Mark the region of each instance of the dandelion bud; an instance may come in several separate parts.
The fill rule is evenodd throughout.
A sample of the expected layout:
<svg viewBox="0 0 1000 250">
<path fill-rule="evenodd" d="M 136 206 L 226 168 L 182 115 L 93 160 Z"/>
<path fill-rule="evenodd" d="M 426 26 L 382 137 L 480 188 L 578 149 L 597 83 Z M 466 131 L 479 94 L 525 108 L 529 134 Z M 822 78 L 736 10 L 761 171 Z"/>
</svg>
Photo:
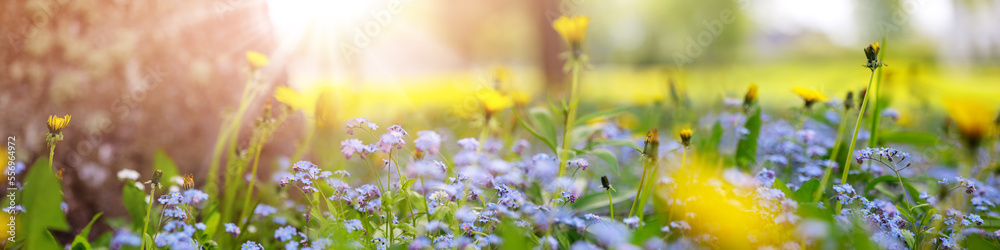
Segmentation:
<svg viewBox="0 0 1000 250">
<path fill-rule="evenodd" d="M 879 51 L 880 51 L 879 43 L 875 42 L 870 45 L 864 49 L 865 54 L 867 58 L 867 64 L 862 66 L 869 68 L 873 71 L 884 64 L 878 60 Z"/>
<path fill-rule="evenodd" d="M 652 129 L 646 134 L 645 141 L 643 153 L 644 155 L 648 156 L 652 154 L 656 154 L 658 149 L 659 143 L 659 135 L 657 129 Z"/>
<path fill-rule="evenodd" d="M 859 92 L 859 98 L 856 105 L 861 106 L 866 97 L 867 90 L 866 88 L 862 88 Z"/>
<path fill-rule="evenodd" d="M 605 190 L 610 190 L 611 187 L 608 179 L 606 175 L 601 177 L 602 188 L 607 189 Z"/>
<path fill-rule="evenodd" d="M 163 174 L 162 170 L 156 170 L 154 173 L 152 178 L 150 182 L 151 182 L 153 186 L 159 186 Z"/>
<path fill-rule="evenodd" d="M 692 130 L 690 129 L 682 129 L 679 134 L 681 139 L 681 142 L 684 147 L 689 147 L 690 145 L 690 141 L 693 134 Z"/>
<path fill-rule="evenodd" d="M 843 104 L 844 104 L 845 111 L 846 110 L 851 110 L 853 107 L 853 93 L 852 91 L 848 91 Z"/>
<path fill-rule="evenodd" d="M 758 87 L 755 83 L 751 83 L 745 96 L 743 106 L 748 107 L 757 99 L 758 95 Z"/>
<path fill-rule="evenodd" d="M 877 61 L 878 59 L 877 57 L 880 50 L 879 44 L 880 43 L 876 42 L 871 44 L 867 47 L 864 50 L 866 56 L 868 61 L 871 62 Z"/>
</svg>

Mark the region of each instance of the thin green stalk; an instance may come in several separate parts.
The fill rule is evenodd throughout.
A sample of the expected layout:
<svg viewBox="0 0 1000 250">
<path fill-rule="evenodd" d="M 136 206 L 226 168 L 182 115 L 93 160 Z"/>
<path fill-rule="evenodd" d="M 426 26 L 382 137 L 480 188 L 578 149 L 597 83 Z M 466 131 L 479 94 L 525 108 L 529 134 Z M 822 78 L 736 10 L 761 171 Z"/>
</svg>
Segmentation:
<svg viewBox="0 0 1000 250">
<path fill-rule="evenodd" d="M 845 159 L 845 166 L 842 174 L 841 185 L 846 184 L 850 167 L 853 161 L 850 159 L 853 153 L 856 144 L 857 138 L 864 113 L 864 111 L 866 108 L 868 97 L 871 95 L 867 94 L 863 97 L 862 105 L 861 105 L 859 113 L 856 123 L 855 128 L 853 135 L 852 140 L 848 149 L 847 159 Z M 866 94 L 870 91 L 875 73 L 876 71 L 872 70 L 868 84 L 866 88 Z M 835 211 L 840 211 L 842 207 L 841 203 L 837 202 L 837 205 Z"/>
<path fill-rule="evenodd" d="M 610 211 L 609 214 L 611 219 L 614 220 L 614 204 L 612 200 L 612 197 L 610 193 L 610 189 L 607 189 L 606 191 L 609 201 L 609 207 Z"/>
<path fill-rule="evenodd" d="M 212 160 L 209 171 L 205 189 L 210 197 L 216 197 L 218 188 L 217 183 L 219 164 L 221 157 L 223 148 L 225 147 L 227 138 L 230 146 L 229 155 L 230 160 L 233 158 L 234 150 L 232 150 L 236 143 L 236 139 L 238 135 L 242 116 L 249 106 L 252 96 L 256 96 L 254 89 L 254 83 L 256 79 L 256 72 L 251 72 L 241 97 L 237 112 L 226 122 L 220 130 L 213 153 Z"/>
<path fill-rule="evenodd" d="M 818 202 L 821 198 L 825 191 L 825 188 L 832 174 L 833 164 L 835 164 L 842 144 L 842 138 L 847 122 L 849 110 L 845 110 L 842 115 L 840 122 L 838 126 L 837 135 L 835 142 L 834 148 L 829 159 L 830 164 L 826 169 L 820 183 L 819 187 L 814 194 L 813 202 Z"/>
<path fill-rule="evenodd" d="M 402 192 L 406 192 L 403 195 L 407 203 L 407 207 L 410 208 L 411 223 L 415 228 L 416 224 L 415 219 L 415 215 L 412 208 L 412 204 L 409 198 L 409 196 L 407 190 L 402 189 L 404 183 L 402 182 L 405 176 L 405 175 L 401 173 L 400 168 L 398 163 L 392 155 L 391 153 L 389 156 L 393 163 L 397 165 L 397 175 L 399 176 L 398 180 L 401 188 L 400 191 Z"/>
<path fill-rule="evenodd" d="M 870 135 L 868 140 L 869 148 L 878 148 L 878 130 L 881 118 L 880 105 L 879 103 L 881 86 L 882 74 L 882 68 L 878 66 L 877 73 L 878 77 L 875 79 L 874 94 L 874 105 L 872 115 L 872 119 L 870 129 Z M 882 48 L 878 59 L 880 63 L 884 58 L 885 53 L 884 50 L 886 40 L 883 36 L 882 42 L 881 40 Z M 869 166 L 873 163 L 868 162 Z M 866 92 L 866 94 L 872 92 Z"/>
<path fill-rule="evenodd" d="M 635 213 L 636 208 L 640 199 L 640 195 L 642 194 L 643 187 L 645 186 L 644 184 L 646 181 L 646 175 L 648 171 L 649 166 L 643 161 L 643 171 L 640 180 L 639 186 L 633 199 L 633 203 L 630 209 L 629 217 L 632 217 Z"/>
<path fill-rule="evenodd" d="M 141 246 L 144 248 L 146 246 L 145 242 L 148 227 L 149 223 L 150 213 L 155 195 L 156 184 L 152 184 L 151 186 L 150 184 L 150 196 L 148 200 L 148 205 L 146 213 L 144 227 L 143 226 L 142 242 Z"/>
<path fill-rule="evenodd" d="M 561 151 L 556 153 L 560 156 L 560 165 L 557 177 L 561 177 L 566 173 L 565 169 L 569 151 L 572 142 L 571 138 L 571 134 L 575 122 L 578 102 L 578 93 L 579 78 L 581 67 L 580 62 L 573 62 L 571 88 L 569 95 L 569 102 L 568 109 L 566 113 L 565 126 Z"/>
<path fill-rule="evenodd" d="M 480 132 L 479 139 L 479 143 L 480 145 L 476 149 L 477 152 L 481 152 L 483 148 L 485 148 L 487 142 L 486 142 L 489 130 L 489 124 L 491 116 L 488 112 L 485 116 L 484 120 L 483 127 Z"/>
<path fill-rule="evenodd" d="M 653 166 L 650 171 L 648 179 L 643 185 L 645 185 L 646 194 L 643 194 L 637 211 L 639 219 L 642 219 L 644 215 L 643 211 L 647 204 L 648 200 L 652 193 L 653 187 L 657 180 L 656 176 L 658 172 L 658 166 L 657 162 L 655 158 L 649 158 L 649 164 Z M 681 168 L 683 168 L 685 164 L 686 160 L 686 147 L 682 152 Z"/>
<path fill-rule="evenodd" d="M 50 147 L 49 162 L 48 160 L 50 170 L 54 170 L 53 167 L 53 159 L 54 155 L 55 143 L 53 142 L 49 142 L 51 143 Z"/>
<path fill-rule="evenodd" d="M 250 180 L 248 184 L 246 189 L 246 193 L 241 213 L 238 218 L 242 221 L 243 218 L 246 218 L 250 206 L 251 196 L 253 192 L 253 188 L 256 178 L 257 168 L 258 170 L 259 159 L 262 149 L 263 145 L 263 141 L 265 136 L 261 136 L 258 140 L 254 155 L 254 162 L 252 166 Z M 248 220 L 242 222 L 245 224 L 250 221 Z M 266 131 L 262 131 L 262 133 L 266 133 Z"/>
</svg>

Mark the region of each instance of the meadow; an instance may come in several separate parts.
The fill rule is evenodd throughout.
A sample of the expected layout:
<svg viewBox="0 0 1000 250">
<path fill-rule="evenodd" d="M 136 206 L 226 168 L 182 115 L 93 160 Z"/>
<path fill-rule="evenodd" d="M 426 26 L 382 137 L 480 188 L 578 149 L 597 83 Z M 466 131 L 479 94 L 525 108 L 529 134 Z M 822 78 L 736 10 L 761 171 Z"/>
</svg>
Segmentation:
<svg viewBox="0 0 1000 250">
<path fill-rule="evenodd" d="M 270 57 L 256 51 L 246 51 L 245 72 L 239 102 L 221 124 L 210 151 L 204 152 L 211 164 L 204 173 L 183 173 L 167 153 L 157 150 L 151 168 L 121 170 L 115 175 L 128 216 L 109 218 L 98 212 L 84 228 L 69 228 L 62 178 L 65 170 L 52 165 L 65 137 L 77 136 L 63 129 L 78 125 L 71 115 L 47 115 L 46 155 L 35 159 L 15 159 L 14 141 L 9 140 L 7 178 L 19 191 L 6 211 L 18 228 L 7 233 L 6 249 L 655 249 L 1000 249 L 1000 102 L 997 85 L 972 85 L 998 79 L 998 72 L 963 72 L 959 69 L 926 69 L 911 65 L 905 47 L 894 48 L 891 40 L 874 41 L 839 60 L 801 64 L 765 64 L 734 68 L 703 67 L 627 69 L 592 66 L 585 47 L 589 18 L 565 15 L 551 24 L 564 43 L 564 72 L 569 81 L 562 96 L 536 84 L 538 74 L 498 66 L 482 72 L 466 72 L 409 80 L 423 84 L 344 86 L 329 78 L 304 88 L 264 87 Z M 264 161 L 260 153 L 283 131 L 296 131 L 296 141 L 278 161 Z M 90 233 L 97 220 L 114 229 L 98 235 Z"/>
</svg>

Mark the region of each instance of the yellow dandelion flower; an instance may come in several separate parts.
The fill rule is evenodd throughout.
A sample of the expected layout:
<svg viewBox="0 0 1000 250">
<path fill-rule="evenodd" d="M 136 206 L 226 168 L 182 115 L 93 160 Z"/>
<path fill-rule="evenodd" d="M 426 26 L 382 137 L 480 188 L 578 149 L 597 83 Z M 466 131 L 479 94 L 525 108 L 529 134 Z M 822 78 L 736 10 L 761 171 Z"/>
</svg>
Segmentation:
<svg viewBox="0 0 1000 250">
<path fill-rule="evenodd" d="M 750 105 L 757 99 L 758 95 L 758 85 L 754 84 L 755 83 L 750 83 L 744 99 L 744 106 L 748 106 Z"/>
<path fill-rule="evenodd" d="M 964 95 L 949 96 L 945 101 L 945 104 L 948 114 L 958 127 L 959 132 L 969 147 L 977 147 L 984 137 L 989 136 L 990 130 L 993 123 L 993 116 L 996 112 L 989 107 L 993 106 L 980 99 L 974 98 Z"/>
<path fill-rule="evenodd" d="M 478 94 L 478 98 L 485 111 L 488 116 L 493 114 L 508 107 L 512 104 L 512 100 L 508 97 L 503 95 L 495 90 L 489 89 Z"/>
<path fill-rule="evenodd" d="M 815 102 L 824 102 L 830 100 L 827 96 L 821 92 L 817 90 L 804 88 L 800 87 L 793 88 L 793 92 L 800 96 L 805 102 L 806 108 L 810 108 Z"/>
<path fill-rule="evenodd" d="M 572 50 L 576 50 L 580 48 L 587 31 L 587 27 L 589 23 L 589 17 L 581 16 L 562 16 L 553 22 L 553 27 L 563 38 L 570 46 Z"/>
<path fill-rule="evenodd" d="M 247 51 L 246 53 L 246 57 L 248 62 L 252 68 L 257 69 L 261 68 L 269 64 L 269 60 L 267 56 L 261 53 L 254 51 Z"/>
<path fill-rule="evenodd" d="M 66 115 L 62 118 L 52 115 L 50 115 L 47 122 L 48 127 L 51 134 L 57 134 L 61 132 L 61 130 L 68 126 L 70 121 L 71 117 L 70 115 Z"/>
</svg>

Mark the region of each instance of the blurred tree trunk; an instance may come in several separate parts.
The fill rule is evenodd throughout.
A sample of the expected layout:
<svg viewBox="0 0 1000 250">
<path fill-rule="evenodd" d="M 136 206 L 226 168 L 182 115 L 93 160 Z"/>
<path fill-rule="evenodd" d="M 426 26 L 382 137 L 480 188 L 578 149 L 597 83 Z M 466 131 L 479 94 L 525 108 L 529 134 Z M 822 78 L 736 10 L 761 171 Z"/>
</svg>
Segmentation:
<svg viewBox="0 0 1000 250">
<path fill-rule="evenodd" d="M 564 62 L 559 56 L 565 49 L 562 43 L 562 40 L 552 27 L 552 22 L 561 15 L 570 13 L 562 13 L 559 0 L 539 0 L 535 1 L 531 1 L 532 7 L 532 13 L 535 13 L 539 35 L 538 35 L 541 54 L 539 64 L 543 73 L 543 78 L 546 91 L 559 93 L 565 90 L 564 86 L 568 86 L 565 82 L 566 77 L 562 70 Z"/>
</svg>

